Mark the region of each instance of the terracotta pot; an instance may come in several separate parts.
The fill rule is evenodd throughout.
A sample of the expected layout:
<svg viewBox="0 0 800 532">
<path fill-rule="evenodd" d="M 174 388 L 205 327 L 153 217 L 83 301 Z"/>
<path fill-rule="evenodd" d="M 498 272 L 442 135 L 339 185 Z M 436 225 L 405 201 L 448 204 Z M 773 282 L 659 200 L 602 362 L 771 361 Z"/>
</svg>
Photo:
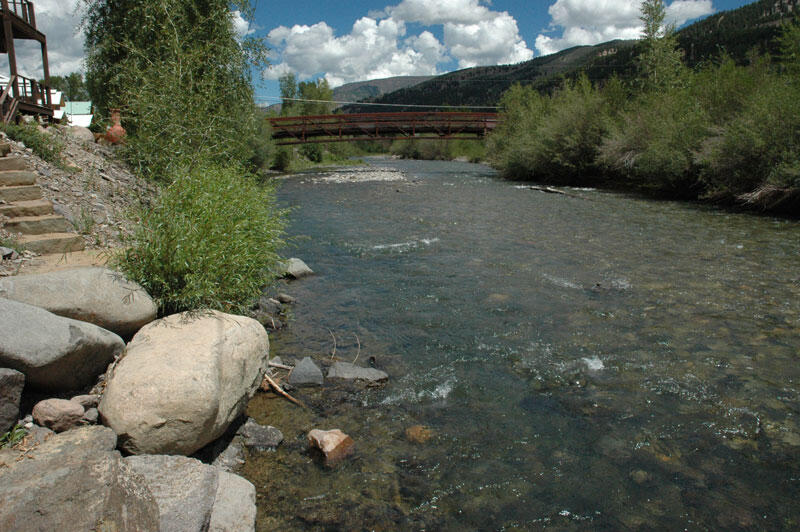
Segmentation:
<svg viewBox="0 0 800 532">
<path fill-rule="evenodd" d="M 112 144 L 117 144 L 122 143 L 127 133 L 121 124 L 120 109 L 110 109 L 112 125 L 107 130 L 105 136 L 106 140 Z"/>
</svg>

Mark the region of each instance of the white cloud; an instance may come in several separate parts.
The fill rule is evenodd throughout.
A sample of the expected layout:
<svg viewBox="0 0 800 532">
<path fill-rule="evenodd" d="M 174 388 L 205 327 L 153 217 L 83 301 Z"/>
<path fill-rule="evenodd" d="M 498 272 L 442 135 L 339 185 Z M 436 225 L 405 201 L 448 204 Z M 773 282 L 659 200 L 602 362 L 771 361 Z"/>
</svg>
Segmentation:
<svg viewBox="0 0 800 532">
<path fill-rule="evenodd" d="M 333 28 L 322 22 L 310 26 L 298 25 L 288 28 L 283 26 L 273 29 L 268 35 L 268 40 L 273 46 L 282 47 L 282 62 L 270 67 L 264 74 L 267 79 L 276 79 L 290 70 L 302 78 L 309 78 L 324 73 L 333 87 L 351 81 L 400 75 L 424 75 L 436 72 L 436 65 L 444 58 L 443 45 L 428 31 L 405 39 L 405 24 L 390 18 L 379 21 L 368 17 L 363 17 L 354 24 L 350 33 L 341 37 L 335 37 Z"/>
<path fill-rule="evenodd" d="M 572 46 L 595 44 L 615 39 L 638 39 L 641 35 L 642 25 L 639 19 L 641 0 L 558 0 L 547 10 L 552 17 L 551 28 L 554 32 L 559 27 L 562 35 L 554 37 L 543 34 L 537 36 L 535 46 L 538 52 L 543 55 L 553 53 Z M 667 17 L 669 22 L 679 26 L 692 19 L 713 13 L 712 0 L 675 0 L 667 6 Z"/>
<path fill-rule="evenodd" d="M 534 54 L 520 36 L 516 20 L 506 12 L 494 12 L 477 0 L 404 0 L 399 4 L 359 19 L 348 34 L 336 37 L 333 29 L 323 21 L 311 26 L 297 25 L 290 28 L 283 26 L 273 29 L 268 36 L 269 43 L 279 51 L 272 56 L 277 62 L 263 73 L 267 79 L 276 79 L 289 71 L 295 72 L 301 79 L 323 74 L 333 86 L 348 82 L 404 75 L 430 75 L 439 73 L 439 64 L 455 59 L 461 68 L 473 66 L 520 62 L 532 58 Z M 415 23 L 424 26 L 443 26 L 444 43 L 440 42 L 427 28 L 417 35 L 406 36 L 406 23 Z"/>
<path fill-rule="evenodd" d="M 251 27 L 250 22 L 243 17 L 242 13 L 238 10 L 233 10 L 231 13 L 234 30 L 239 39 L 241 39 L 248 35 L 254 33 L 255 29 Z"/>
</svg>

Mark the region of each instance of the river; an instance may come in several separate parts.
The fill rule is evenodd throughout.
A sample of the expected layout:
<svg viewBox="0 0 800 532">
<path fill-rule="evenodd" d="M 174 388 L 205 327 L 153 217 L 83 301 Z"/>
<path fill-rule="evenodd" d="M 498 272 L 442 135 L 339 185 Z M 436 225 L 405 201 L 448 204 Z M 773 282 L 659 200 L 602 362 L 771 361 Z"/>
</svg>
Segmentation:
<svg viewBox="0 0 800 532">
<path fill-rule="evenodd" d="M 800 223 L 668 201 L 657 201 L 588 189 L 560 189 L 567 194 L 551 194 L 500 179 L 486 166 L 454 162 L 418 162 L 374 158 L 365 166 L 305 173 L 285 179 L 278 194 L 282 204 L 293 208 L 290 233 L 297 236 L 290 254 L 306 261 L 318 274 L 285 287 L 297 299 L 287 328 L 271 335 L 272 353 L 292 362 L 309 355 L 325 367 L 336 342 L 336 358 L 385 369 L 392 377 L 386 386 L 333 385 L 295 392 L 313 407 L 307 412 L 269 394 L 259 394 L 248 407 L 250 416 L 283 430 L 286 439 L 276 452 L 251 454 L 242 473 L 258 487 L 258 530 L 606 530 L 667 529 L 786 530 L 800 528 Z M 356 440 L 356 455 L 334 468 L 325 468 L 307 451 L 306 434 L 311 428 L 340 428 Z M 404 431 L 418 424 L 430 429 L 428 442 L 409 441 Z"/>
</svg>

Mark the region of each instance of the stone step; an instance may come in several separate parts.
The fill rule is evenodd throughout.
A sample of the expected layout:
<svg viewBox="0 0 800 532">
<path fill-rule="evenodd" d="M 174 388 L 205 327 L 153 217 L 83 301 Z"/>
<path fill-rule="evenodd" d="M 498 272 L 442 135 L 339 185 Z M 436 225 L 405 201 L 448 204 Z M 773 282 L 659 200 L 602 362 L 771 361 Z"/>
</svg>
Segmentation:
<svg viewBox="0 0 800 532">
<path fill-rule="evenodd" d="M 0 187 L 0 200 L 4 201 L 8 203 L 20 201 L 24 201 L 40 199 L 42 198 L 41 189 L 36 185 L 25 185 L 21 186 L 4 186 Z"/>
<path fill-rule="evenodd" d="M 24 235 L 35 235 L 51 233 L 61 233 L 68 232 L 73 230 L 70 223 L 62 216 L 51 214 L 53 215 L 17 217 L 9 219 L 5 224 L 5 229 L 10 232 L 15 233 L 21 233 Z"/>
<path fill-rule="evenodd" d="M 83 238 L 79 235 L 74 233 L 48 233 L 50 234 L 30 235 L 23 236 L 18 239 L 18 243 L 24 248 L 42 254 L 62 254 L 64 253 L 83 250 L 85 245 Z"/>
<path fill-rule="evenodd" d="M 9 186 L 32 185 L 36 183 L 37 175 L 36 173 L 25 170 L 0 170 L 0 186 Z M 0 162 L 5 159 L 0 158 Z"/>
<path fill-rule="evenodd" d="M 1 142 L 3 143 L 0 143 L 0 157 L 4 157 L 8 155 L 11 151 L 11 145 L 5 142 Z"/>
<path fill-rule="evenodd" d="M 25 159 L 21 157 L 15 155 L 3 156 L 5 157 L 0 158 L 0 171 L 24 170 L 28 170 L 29 168 Z"/>
<path fill-rule="evenodd" d="M 0 204 L 0 214 L 10 218 L 32 216 L 40 216 L 53 214 L 53 202 L 43 199 L 22 201 L 6 204 Z"/>
</svg>

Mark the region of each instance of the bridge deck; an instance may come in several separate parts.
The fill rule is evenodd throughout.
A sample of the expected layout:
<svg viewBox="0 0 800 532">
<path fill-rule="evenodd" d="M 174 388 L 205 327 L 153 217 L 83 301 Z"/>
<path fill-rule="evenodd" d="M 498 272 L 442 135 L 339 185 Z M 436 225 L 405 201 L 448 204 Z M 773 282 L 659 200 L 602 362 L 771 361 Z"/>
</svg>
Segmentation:
<svg viewBox="0 0 800 532">
<path fill-rule="evenodd" d="M 450 112 L 406 112 L 404 113 L 377 113 L 282 117 L 269 119 L 273 129 L 272 138 L 279 141 L 280 145 L 326 142 L 415 138 L 481 138 L 496 127 L 498 117 L 496 113 Z"/>
</svg>

